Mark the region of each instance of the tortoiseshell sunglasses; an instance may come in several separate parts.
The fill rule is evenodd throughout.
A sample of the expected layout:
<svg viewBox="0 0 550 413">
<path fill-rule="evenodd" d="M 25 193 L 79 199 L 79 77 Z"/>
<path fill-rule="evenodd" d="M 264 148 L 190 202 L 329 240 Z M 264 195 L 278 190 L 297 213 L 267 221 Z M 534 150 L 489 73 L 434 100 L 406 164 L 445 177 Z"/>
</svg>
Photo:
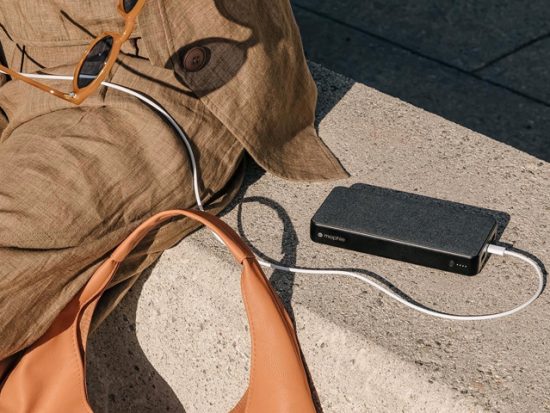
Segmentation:
<svg viewBox="0 0 550 413">
<path fill-rule="evenodd" d="M 128 40 L 135 27 L 136 19 L 146 0 L 119 0 L 117 8 L 125 20 L 125 27 L 123 33 L 107 32 L 100 34 L 88 47 L 75 70 L 73 80 L 73 91 L 68 93 L 54 89 L 47 85 L 29 78 L 0 64 L 0 70 L 14 78 L 25 82 L 40 89 L 74 104 L 80 104 L 98 88 L 108 75 L 118 56 L 123 43 Z"/>
</svg>

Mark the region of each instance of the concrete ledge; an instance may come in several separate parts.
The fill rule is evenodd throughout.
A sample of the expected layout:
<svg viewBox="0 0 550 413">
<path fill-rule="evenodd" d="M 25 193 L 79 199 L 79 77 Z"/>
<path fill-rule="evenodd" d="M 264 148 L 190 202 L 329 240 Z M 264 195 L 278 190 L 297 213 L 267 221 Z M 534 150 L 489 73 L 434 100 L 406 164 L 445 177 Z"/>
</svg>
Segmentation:
<svg viewBox="0 0 550 413">
<path fill-rule="evenodd" d="M 126 308 L 117 312 L 92 341 L 91 369 L 89 373 L 91 393 L 98 412 L 149 411 L 184 411 L 178 405 L 178 399 L 188 412 L 228 412 L 245 392 L 248 376 L 249 340 L 239 286 L 239 270 L 229 255 L 224 257 L 208 254 L 196 240 L 188 239 L 164 255 L 141 290 L 136 317 L 137 339 L 145 357 L 157 373 L 144 373 L 142 364 L 134 359 L 135 350 L 128 354 L 125 335 L 117 332 L 121 326 L 133 330 L 132 324 L 127 321 L 133 316 Z M 309 310 L 302 304 L 293 305 L 301 343 L 324 412 L 406 411 L 417 410 L 433 412 L 444 411 L 465 412 L 480 411 L 458 393 L 442 385 L 430 382 L 430 378 L 416 367 L 353 332 L 347 331 Z M 173 391 L 172 398 L 163 399 L 169 388 Z M 165 383 L 159 384 L 157 374 L 164 378 Z"/>
<path fill-rule="evenodd" d="M 357 281 L 333 277 L 299 276 L 276 272 L 270 278 L 296 319 L 300 341 L 324 412 L 550 411 L 550 356 L 547 351 L 550 336 L 548 292 L 519 316 L 493 322 L 460 323 L 438 320 L 411 312 Z M 238 283 L 239 270 L 225 249 L 202 230 L 165 254 L 91 340 L 89 367 L 90 394 L 97 412 L 204 412 L 229 411 L 247 386 L 249 342 Z M 320 134 L 353 176 L 338 186 L 362 182 L 507 212 L 512 217 L 501 239 L 531 253 L 544 261 L 550 257 L 550 207 L 550 164 L 333 73 L 312 64 L 320 89 Z M 314 244 L 308 238 L 309 219 L 335 183 L 314 184 L 290 183 L 250 168 L 243 197 L 223 216 L 258 252 L 269 259 L 303 267 L 358 268 L 389 279 L 395 286 L 425 305 L 454 313 L 483 313 L 508 308 L 526 299 L 535 287 L 534 277 L 527 267 L 511 261 L 493 258 L 480 276 L 469 278 Z"/>
</svg>

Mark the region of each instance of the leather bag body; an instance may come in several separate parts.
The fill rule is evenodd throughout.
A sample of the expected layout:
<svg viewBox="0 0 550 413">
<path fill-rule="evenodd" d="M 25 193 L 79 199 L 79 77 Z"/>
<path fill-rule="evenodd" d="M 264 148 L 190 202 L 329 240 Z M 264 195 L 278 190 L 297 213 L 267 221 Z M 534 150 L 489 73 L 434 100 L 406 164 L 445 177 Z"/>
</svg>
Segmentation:
<svg viewBox="0 0 550 413">
<path fill-rule="evenodd" d="M 249 413 L 253 412 L 272 413 L 313 413 L 315 410 L 297 339 L 293 325 L 279 298 L 272 288 L 251 251 L 231 228 L 217 217 L 203 212 L 187 210 L 173 210 L 158 214 L 145 221 L 125 240 L 114 251 L 95 272 L 87 284 L 58 316 L 45 334 L 22 354 L 0 384 L 0 413 L 94 413 L 87 400 L 85 360 L 87 338 L 94 310 L 103 292 L 120 265 L 139 242 L 152 230 L 162 223 L 176 217 L 185 216 L 200 222 L 213 231 L 221 238 L 243 269 L 241 277 L 241 289 L 250 327 L 251 345 L 251 358 L 250 381 L 248 389 L 231 413 Z"/>
</svg>

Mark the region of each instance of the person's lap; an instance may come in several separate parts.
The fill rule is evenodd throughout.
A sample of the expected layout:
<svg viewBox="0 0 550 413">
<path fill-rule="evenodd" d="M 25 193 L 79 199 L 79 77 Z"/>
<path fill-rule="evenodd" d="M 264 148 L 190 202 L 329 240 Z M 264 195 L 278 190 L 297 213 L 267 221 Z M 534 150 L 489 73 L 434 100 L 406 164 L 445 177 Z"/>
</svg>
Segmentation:
<svg viewBox="0 0 550 413">
<path fill-rule="evenodd" d="M 63 307 L 82 286 L 105 255 L 147 216 L 163 210 L 192 207 L 195 203 L 191 185 L 192 177 L 187 154 L 171 129 L 156 113 L 127 98 L 115 95 L 112 103 L 59 109 L 21 121 L 14 127 L 9 123 L 0 141 L 0 360 L 33 342 L 47 327 Z M 170 247 L 196 226 L 190 221 L 169 224 L 147 239 L 119 272 L 114 282 L 110 300 L 115 303 L 135 280 L 128 279 L 152 263 L 164 249 Z M 205 185 L 210 197 L 223 186 L 234 172 L 239 157 L 214 172 L 207 162 Z"/>
</svg>

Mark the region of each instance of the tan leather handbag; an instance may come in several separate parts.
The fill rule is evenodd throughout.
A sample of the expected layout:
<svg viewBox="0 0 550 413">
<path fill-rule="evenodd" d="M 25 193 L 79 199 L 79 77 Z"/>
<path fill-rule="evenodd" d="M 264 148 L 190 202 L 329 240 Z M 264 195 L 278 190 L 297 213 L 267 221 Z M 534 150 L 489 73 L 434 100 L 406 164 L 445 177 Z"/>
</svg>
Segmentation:
<svg viewBox="0 0 550 413">
<path fill-rule="evenodd" d="M 97 270 L 83 289 L 65 308 L 42 338 L 26 350 L 5 378 L 0 390 L 0 413 L 92 413 L 87 398 L 85 374 L 85 356 L 88 333 L 94 309 L 106 287 L 120 265 L 136 245 L 155 227 L 168 219 L 183 215 L 200 222 L 218 234 L 231 251 L 238 263 L 242 265 L 241 288 L 249 322 L 251 339 L 251 358 L 250 381 L 248 389 L 232 413 L 306 413 L 315 412 L 310 390 L 294 328 L 285 309 L 263 273 L 253 254 L 236 233 L 226 224 L 215 216 L 194 210 L 175 210 L 161 213 L 152 217 L 139 226 L 111 255 Z"/>
</svg>

